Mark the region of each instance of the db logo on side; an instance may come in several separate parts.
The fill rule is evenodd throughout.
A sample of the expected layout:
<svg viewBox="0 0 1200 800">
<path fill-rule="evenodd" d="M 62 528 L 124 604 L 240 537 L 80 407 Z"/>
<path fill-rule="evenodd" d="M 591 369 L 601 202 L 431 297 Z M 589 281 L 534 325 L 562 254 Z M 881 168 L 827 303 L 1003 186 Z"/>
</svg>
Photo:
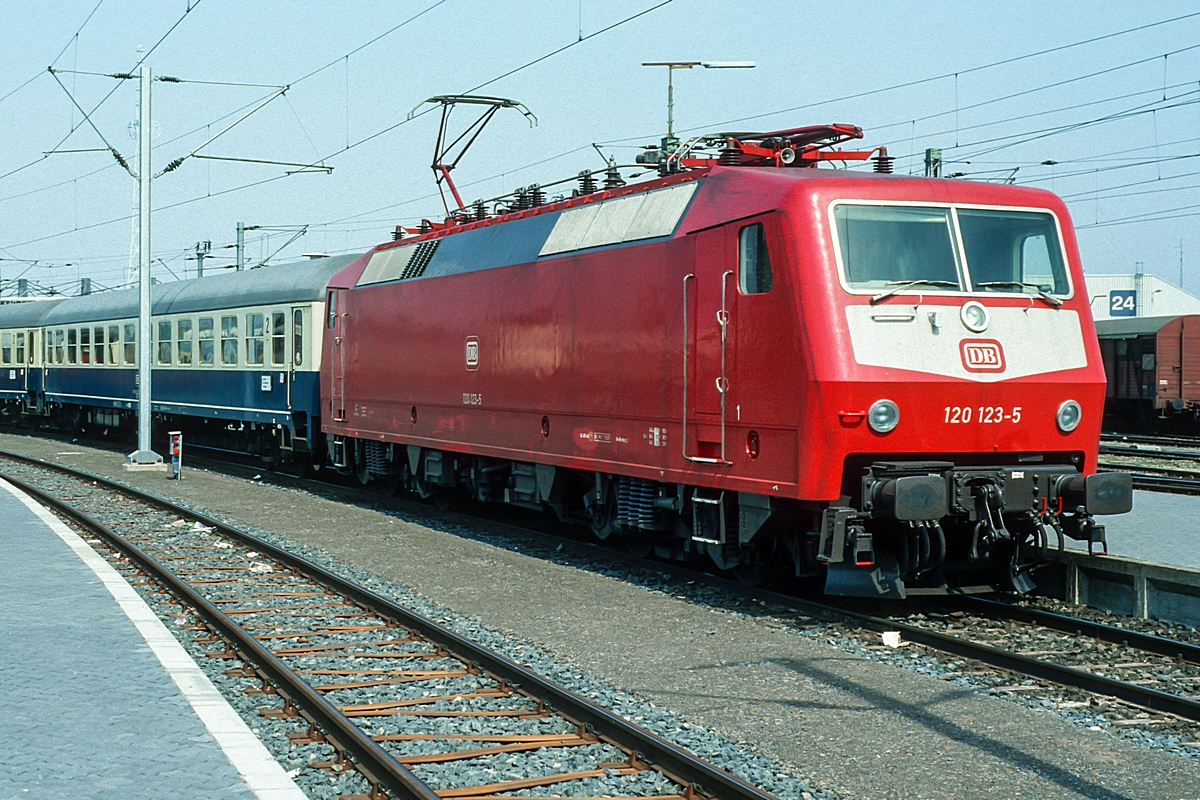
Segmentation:
<svg viewBox="0 0 1200 800">
<path fill-rule="evenodd" d="M 472 336 L 466 339 L 465 354 L 466 369 L 469 371 L 477 371 L 479 363 L 479 342 L 477 337 Z"/>
<path fill-rule="evenodd" d="M 1007 368 L 1002 347 L 999 341 L 988 339 L 965 339 L 960 342 L 960 352 L 963 366 L 968 372 L 979 373 L 997 373 L 1002 372 Z"/>
</svg>

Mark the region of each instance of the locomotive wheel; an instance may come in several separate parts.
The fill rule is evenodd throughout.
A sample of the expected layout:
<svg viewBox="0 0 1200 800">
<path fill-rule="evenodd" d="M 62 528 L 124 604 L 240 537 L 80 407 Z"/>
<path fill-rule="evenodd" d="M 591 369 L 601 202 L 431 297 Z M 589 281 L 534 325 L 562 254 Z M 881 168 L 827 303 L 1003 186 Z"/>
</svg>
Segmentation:
<svg viewBox="0 0 1200 800">
<path fill-rule="evenodd" d="M 601 540 L 605 540 L 617 530 L 617 526 L 615 522 L 616 512 L 615 497 L 612 493 L 602 508 L 592 510 L 592 521 L 591 528 L 596 537 Z"/>
<path fill-rule="evenodd" d="M 765 565 L 760 561 L 757 560 L 751 563 L 742 563 L 733 569 L 733 573 L 738 582 L 749 587 L 758 587 L 763 585 L 766 581 L 768 576 L 768 572 Z"/>
<path fill-rule="evenodd" d="M 631 554 L 639 558 L 644 558 L 650 555 L 654 552 L 654 541 L 648 536 L 643 533 L 632 533 L 625 538 L 626 547 Z"/>
</svg>

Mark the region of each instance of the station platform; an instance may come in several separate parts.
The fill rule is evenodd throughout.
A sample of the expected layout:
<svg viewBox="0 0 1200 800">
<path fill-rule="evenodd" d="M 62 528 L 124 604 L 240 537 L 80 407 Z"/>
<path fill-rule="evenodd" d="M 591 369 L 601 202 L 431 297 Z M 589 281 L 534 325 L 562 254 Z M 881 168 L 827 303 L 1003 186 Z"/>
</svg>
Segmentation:
<svg viewBox="0 0 1200 800">
<path fill-rule="evenodd" d="M 266 800 L 304 800 L 305 796 L 145 602 L 110 565 L 58 519 L 8 483 L 0 479 L 0 721 L 0 751 L 4 752 L 5 769 L 0 772 L 0 798 L 240 798 Z"/>
</svg>

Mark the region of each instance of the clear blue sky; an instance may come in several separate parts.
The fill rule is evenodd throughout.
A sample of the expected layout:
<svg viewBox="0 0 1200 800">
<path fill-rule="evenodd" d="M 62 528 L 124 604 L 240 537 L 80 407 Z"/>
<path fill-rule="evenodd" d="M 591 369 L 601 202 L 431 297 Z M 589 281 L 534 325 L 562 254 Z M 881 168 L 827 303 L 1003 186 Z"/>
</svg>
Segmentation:
<svg viewBox="0 0 1200 800">
<path fill-rule="evenodd" d="M 137 111 L 136 82 L 84 74 L 122 72 L 134 67 L 139 46 L 155 48 L 146 61 L 157 77 L 291 86 L 290 90 L 200 152 L 215 156 L 308 163 L 323 158 L 334 172 L 285 176 L 286 166 L 193 159 L 153 182 L 155 277 L 195 274 L 187 255 L 197 239 L 213 241 L 209 270 L 232 263 L 235 223 L 278 228 L 308 224 L 308 232 L 275 258 L 282 261 L 308 251 L 357 252 L 388 239 L 392 227 L 440 214 L 430 165 L 438 118 L 434 113 L 403 124 L 408 110 L 428 96 L 465 92 L 567 45 L 577 44 L 477 91 L 520 99 L 538 116 L 536 129 L 513 111 L 502 112 L 455 172 L 465 198 L 490 197 L 533 182 L 547 183 L 602 164 L 593 141 L 625 163 L 665 131 L 666 71 L 639 66 L 656 60 L 753 60 L 756 69 L 676 72 L 676 127 L 681 131 L 768 129 L 845 121 L 865 128 L 865 146 L 887 145 L 901 172 L 921 173 L 924 148 L 942 147 L 950 171 L 1049 188 L 1066 198 L 1079 232 L 1084 267 L 1091 272 L 1129 272 L 1141 261 L 1145 269 L 1177 282 L 1182 248 L 1186 289 L 1200 288 L 1200 4 L 1173 2 L 848 2 L 823 6 L 674 0 L 626 24 L 592 35 L 663 0 L 319 2 L 64 0 L 45 4 L 5 3 L 0 10 L 4 57 L 0 72 L 0 282 L 21 276 L 71 294 L 84 276 L 103 286 L 120 285 L 129 257 L 135 181 L 105 152 L 42 154 L 104 146 L 46 68 L 53 63 L 81 107 L 90 110 L 115 88 L 91 118 L 104 137 L 132 162 L 136 149 L 128 128 Z M 271 90 L 197 83 L 154 83 L 155 170 L 188 153 Z M 247 234 L 248 256 L 257 261 L 285 243 L 291 232 L 258 230 Z M 1101 41 L 1021 58 L 1097 37 Z"/>
</svg>

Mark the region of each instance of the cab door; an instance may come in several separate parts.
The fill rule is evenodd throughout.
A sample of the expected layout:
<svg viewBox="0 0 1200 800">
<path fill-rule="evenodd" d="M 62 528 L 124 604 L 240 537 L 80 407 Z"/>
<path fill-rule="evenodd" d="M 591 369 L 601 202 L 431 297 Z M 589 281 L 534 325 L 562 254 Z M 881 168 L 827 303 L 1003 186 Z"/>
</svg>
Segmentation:
<svg viewBox="0 0 1200 800">
<path fill-rule="evenodd" d="M 730 232 L 723 226 L 693 234 L 693 269 L 683 280 L 685 340 L 685 358 L 683 455 L 691 462 L 729 464 L 726 441 L 728 416 L 734 405 L 734 387 L 729 379 L 735 374 L 736 339 L 735 335 L 737 294 L 733 244 Z"/>
</svg>

